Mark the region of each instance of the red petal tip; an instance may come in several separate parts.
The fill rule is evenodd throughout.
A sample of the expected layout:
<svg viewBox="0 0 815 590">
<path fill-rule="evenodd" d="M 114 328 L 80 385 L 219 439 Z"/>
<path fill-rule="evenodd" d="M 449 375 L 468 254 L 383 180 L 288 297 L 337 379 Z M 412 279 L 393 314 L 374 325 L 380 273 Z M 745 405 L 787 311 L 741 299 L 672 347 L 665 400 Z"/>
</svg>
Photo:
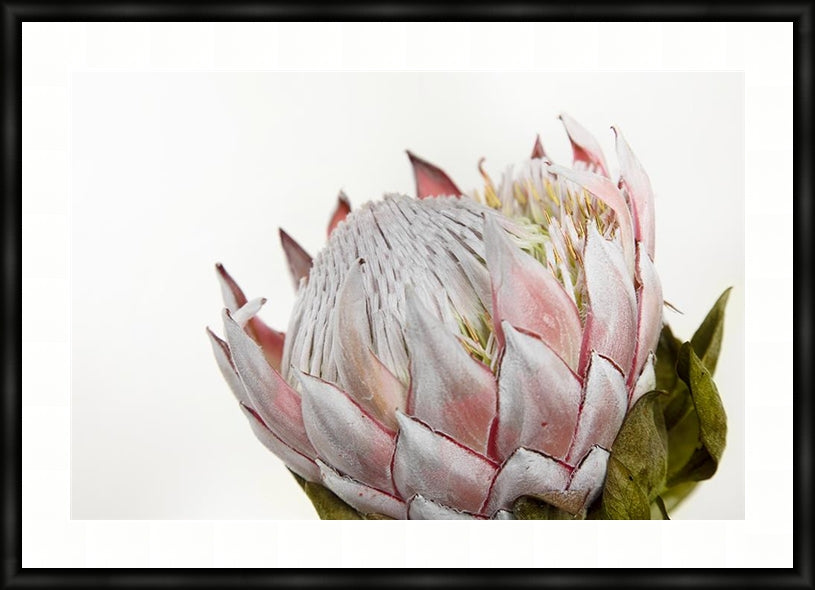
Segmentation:
<svg viewBox="0 0 815 590">
<path fill-rule="evenodd" d="M 327 234 L 329 237 L 339 223 L 343 221 L 351 211 L 351 205 L 344 191 L 340 190 L 337 199 L 337 204 L 331 217 L 327 229 Z"/>
<path fill-rule="evenodd" d="M 421 199 L 438 196 L 460 196 L 462 192 L 443 170 L 417 156 L 409 150 L 405 150 L 413 168 L 416 185 L 417 197 Z"/>
<path fill-rule="evenodd" d="M 531 157 L 533 159 L 538 158 L 538 159 L 546 157 L 546 155 L 539 134 L 537 134 Z"/>
</svg>

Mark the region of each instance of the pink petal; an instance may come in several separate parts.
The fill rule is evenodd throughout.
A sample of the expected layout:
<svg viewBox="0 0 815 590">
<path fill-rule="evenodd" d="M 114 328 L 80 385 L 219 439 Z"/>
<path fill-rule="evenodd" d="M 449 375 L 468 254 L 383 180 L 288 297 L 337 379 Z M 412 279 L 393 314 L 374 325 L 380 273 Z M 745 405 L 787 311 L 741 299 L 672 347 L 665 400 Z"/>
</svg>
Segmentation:
<svg viewBox="0 0 815 590">
<path fill-rule="evenodd" d="M 407 394 L 404 384 L 396 378 L 374 354 L 371 350 L 370 319 L 368 315 L 361 264 L 358 260 L 350 269 L 338 294 L 334 317 L 334 351 L 340 383 L 345 391 L 381 422 L 393 430 L 397 428 L 394 413 L 398 409 L 403 411 Z"/>
<path fill-rule="evenodd" d="M 504 342 L 500 325 L 504 320 L 516 327 L 535 333 L 571 367 L 577 367 L 582 331 L 579 315 L 575 304 L 549 270 L 533 258 L 511 243 L 505 232 L 491 216 L 486 216 L 484 225 L 486 260 L 492 283 L 493 305 L 493 321 L 500 344 Z"/>
<path fill-rule="evenodd" d="M 281 228 L 279 232 L 282 247 L 286 256 L 290 272 L 293 282 L 295 290 L 298 290 L 301 279 L 307 279 L 312 263 L 312 257 L 287 233 Z"/>
<path fill-rule="evenodd" d="M 619 129 L 612 127 L 616 140 L 616 149 L 621 168 L 620 185 L 628 194 L 634 220 L 635 238 L 645 244 L 647 253 L 652 259 L 654 258 L 655 240 L 654 195 L 649 178 L 641 164 L 632 151 Z"/>
<path fill-rule="evenodd" d="M 408 506 L 408 519 L 413 520 L 472 520 L 476 519 L 483 520 L 484 517 L 475 515 L 471 513 L 460 511 L 427 499 L 418 494 L 413 497 Z"/>
<path fill-rule="evenodd" d="M 628 407 L 628 393 L 622 372 L 612 361 L 595 352 L 592 354 L 584 389 L 584 398 L 581 408 L 573 444 L 568 456 L 569 463 L 574 464 L 581 459 L 589 450 L 594 445 L 610 448 L 621 426 Z"/>
<path fill-rule="evenodd" d="M 633 283 L 628 274 L 621 250 L 618 246 L 602 237 L 594 224 L 589 224 L 584 254 L 585 279 L 588 296 L 588 304 L 586 324 L 581 352 L 579 374 L 584 375 L 592 350 L 608 357 L 627 372 L 630 367 L 635 353 L 638 324 L 637 306 Z"/>
<path fill-rule="evenodd" d="M 582 389 L 581 381 L 562 360 L 545 344 L 536 337 L 519 332 L 505 322 L 503 326 L 506 343 L 500 370 L 496 445 L 499 459 L 505 459 L 521 446 L 545 453 L 555 458 L 564 458 L 568 450 L 576 427 Z"/>
<path fill-rule="evenodd" d="M 393 477 L 396 488 L 404 499 L 419 493 L 428 499 L 471 512 L 476 512 L 482 505 L 497 467 L 493 462 L 442 434 L 434 431 L 420 421 L 400 413 L 396 415 L 400 429 L 397 440 L 393 464 Z"/>
<path fill-rule="evenodd" d="M 393 492 L 390 467 L 395 445 L 395 434 L 384 427 L 347 395 L 333 385 L 315 377 L 304 374 L 294 369 L 302 384 L 303 418 L 308 436 L 322 460 L 358 481 L 387 492 Z"/>
<path fill-rule="evenodd" d="M 251 405 L 249 398 L 237 372 L 234 366 L 227 343 L 214 334 L 208 327 L 206 330 L 210 340 L 216 361 L 223 376 L 238 401 L 247 405 Z"/>
<path fill-rule="evenodd" d="M 347 197 L 341 190 L 337 200 L 337 204 L 329 223 L 327 231 L 327 235 L 330 236 L 333 231 L 340 222 L 344 220 L 351 211 L 351 206 Z"/>
<path fill-rule="evenodd" d="M 309 481 L 315 482 L 320 480 L 320 472 L 314 461 L 290 447 L 265 426 L 260 417 L 255 411 L 243 404 L 240 404 L 241 409 L 247 418 L 256 437 L 271 451 L 286 464 L 289 468 L 300 476 Z"/>
<path fill-rule="evenodd" d="M 323 484 L 341 499 L 363 514 L 380 514 L 396 519 L 405 519 L 406 513 L 406 507 L 403 501 L 391 495 L 363 484 L 351 478 L 342 475 L 318 459 L 317 463 L 319 466 Z"/>
<path fill-rule="evenodd" d="M 559 117 L 568 135 L 572 146 L 574 157 L 574 161 L 581 163 L 589 170 L 594 169 L 605 176 L 608 176 L 608 169 L 600 146 L 596 139 L 583 127 L 575 120 L 563 112 Z"/>
<path fill-rule="evenodd" d="M 279 371 L 285 338 L 285 334 L 269 327 L 259 317 L 252 317 L 249 321 L 246 329 L 251 337 L 262 347 L 267 360 L 273 368 Z M 235 280 L 231 277 L 222 264 L 218 263 L 216 267 L 225 305 L 231 312 L 235 312 L 247 303 L 247 299 L 244 293 Z"/>
<path fill-rule="evenodd" d="M 645 394 L 656 389 L 656 378 L 654 366 L 655 360 L 654 354 L 652 352 L 646 360 L 645 364 L 635 384 L 631 393 L 631 397 L 629 403 L 629 409 L 633 406 L 640 397 Z"/>
<path fill-rule="evenodd" d="M 463 194 L 462 192 L 448 176 L 448 175 L 439 168 L 420 158 L 411 152 L 406 151 L 412 165 L 415 179 L 417 192 L 417 197 L 421 199 L 438 196 L 458 196 Z"/>
<path fill-rule="evenodd" d="M 664 303 L 661 283 L 652 261 L 644 249 L 644 245 L 639 243 L 637 254 L 637 277 L 640 286 L 637 290 L 638 310 L 638 329 L 637 344 L 634 362 L 629 374 L 629 384 L 633 384 L 633 381 L 640 372 L 649 354 L 656 350 L 663 323 L 663 309 Z"/>
<path fill-rule="evenodd" d="M 490 515 L 501 509 L 510 510 L 516 499 L 524 495 L 540 494 L 552 491 L 562 491 L 566 489 L 570 475 L 570 470 L 567 466 L 544 454 L 524 448 L 519 448 L 507 460 L 496 474 L 489 493 L 489 497 L 484 506 L 483 513 Z"/>
<path fill-rule="evenodd" d="M 537 135 L 535 143 L 533 149 L 531 157 L 533 159 L 540 159 L 546 157 L 546 155 L 539 135 Z"/>
<path fill-rule="evenodd" d="M 267 362 L 261 350 L 232 318 L 228 310 L 224 310 L 224 322 L 227 339 L 235 367 L 247 392 L 251 405 L 258 413 L 268 428 L 287 444 L 303 454 L 311 457 L 315 454 L 306 434 L 302 418 L 300 397 Z"/>
<path fill-rule="evenodd" d="M 603 489 L 606 475 L 608 459 L 610 455 L 609 451 L 599 446 L 594 445 L 590 448 L 589 452 L 585 455 L 572 474 L 570 482 L 568 486 L 568 490 L 583 491 L 587 493 L 584 508 L 590 506 L 599 496 Z"/>
<path fill-rule="evenodd" d="M 635 252 L 631 214 L 623 195 L 615 185 L 607 178 L 590 172 L 575 170 L 552 164 L 548 167 L 548 171 L 564 178 L 579 185 L 598 199 L 610 207 L 615 213 L 621 234 L 620 236 L 625 257 L 626 265 L 629 271 L 629 276 L 633 277 Z"/>
<path fill-rule="evenodd" d="M 283 351 L 285 343 L 285 333 L 270 328 L 264 324 L 257 318 L 252 318 L 249 323 L 250 329 L 254 331 L 256 341 L 262 348 L 268 362 L 276 370 L 280 370 Z"/>
<path fill-rule="evenodd" d="M 437 430 L 449 435 L 461 443 L 480 453 L 486 452 L 489 429 L 495 415 L 497 388 L 494 376 L 488 367 L 470 356 L 456 336 L 422 304 L 412 290 L 408 289 L 406 293 L 407 320 L 405 333 L 410 359 L 411 387 L 409 406 L 410 413 Z"/>
</svg>

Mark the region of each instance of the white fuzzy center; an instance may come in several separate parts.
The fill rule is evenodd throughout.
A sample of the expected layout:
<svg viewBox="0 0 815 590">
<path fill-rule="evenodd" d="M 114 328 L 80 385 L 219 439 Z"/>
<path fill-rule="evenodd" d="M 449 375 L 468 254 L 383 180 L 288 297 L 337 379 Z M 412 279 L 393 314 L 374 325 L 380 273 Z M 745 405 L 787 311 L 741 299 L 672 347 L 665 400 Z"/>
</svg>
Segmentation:
<svg viewBox="0 0 815 590">
<path fill-rule="evenodd" d="M 362 267 L 367 314 L 373 351 L 396 376 L 407 382 L 409 368 L 403 330 L 405 319 L 405 288 L 410 285 L 425 305 L 453 331 L 468 337 L 463 324 L 477 332 L 489 317 L 491 305 L 490 279 L 485 266 L 482 230 L 484 215 L 497 215 L 503 225 L 519 236 L 525 235 L 523 230 L 496 212 L 467 198 L 443 197 L 420 200 L 400 195 L 388 195 L 383 200 L 367 204 L 347 217 L 333 232 L 326 246 L 315 258 L 307 281 L 301 284 L 288 330 L 282 366 L 284 377 L 290 380 L 291 366 L 342 386 L 334 357 L 332 328 L 338 293 L 350 268 L 360 258 L 366 261 Z"/>
</svg>

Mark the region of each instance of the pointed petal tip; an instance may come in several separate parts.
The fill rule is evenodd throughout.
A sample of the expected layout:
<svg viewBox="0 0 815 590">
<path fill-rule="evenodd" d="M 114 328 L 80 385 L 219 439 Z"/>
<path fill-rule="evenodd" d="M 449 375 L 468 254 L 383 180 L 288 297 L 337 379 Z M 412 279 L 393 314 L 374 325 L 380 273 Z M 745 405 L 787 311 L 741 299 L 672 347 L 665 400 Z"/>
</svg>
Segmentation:
<svg viewBox="0 0 815 590">
<path fill-rule="evenodd" d="M 415 424 L 425 425 L 421 420 L 409 415 L 401 409 L 397 408 L 394 411 L 395 422 L 397 427 L 396 430 L 397 434 L 409 428 Z"/>
<path fill-rule="evenodd" d="M 299 288 L 301 279 L 307 279 L 313 262 L 312 258 L 304 248 L 281 227 L 279 230 L 280 241 L 286 257 L 295 290 Z"/>
<path fill-rule="evenodd" d="M 534 159 L 543 159 L 546 155 L 541 141 L 540 134 L 537 134 L 532 153 L 531 158 Z"/>
<path fill-rule="evenodd" d="M 585 165 L 591 168 L 596 168 L 602 176 L 608 177 L 608 169 L 600 146 L 592 134 L 573 118 L 565 113 L 561 113 L 558 117 L 562 123 L 572 145 L 573 155 L 575 162 L 581 162 Z"/>
<path fill-rule="evenodd" d="M 408 156 L 413 169 L 417 196 L 420 199 L 439 196 L 461 196 L 463 193 L 447 174 L 440 168 L 421 158 L 409 150 L 405 150 Z"/>
<path fill-rule="evenodd" d="M 308 389 L 307 384 L 307 380 L 310 376 L 303 372 L 301 369 L 294 365 L 291 365 L 289 371 L 295 378 L 303 387 L 304 392 Z"/>
<path fill-rule="evenodd" d="M 247 299 L 243 291 L 234 279 L 220 262 L 215 264 L 215 268 L 221 289 L 222 297 L 226 306 L 231 309 L 236 310 L 245 304 Z"/>
<path fill-rule="evenodd" d="M 337 202 L 329 220 L 327 228 L 327 236 L 330 236 L 339 224 L 344 221 L 351 212 L 351 206 L 349 201 L 343 190 L 340 190 L 337 198 Z"/>
</svg>

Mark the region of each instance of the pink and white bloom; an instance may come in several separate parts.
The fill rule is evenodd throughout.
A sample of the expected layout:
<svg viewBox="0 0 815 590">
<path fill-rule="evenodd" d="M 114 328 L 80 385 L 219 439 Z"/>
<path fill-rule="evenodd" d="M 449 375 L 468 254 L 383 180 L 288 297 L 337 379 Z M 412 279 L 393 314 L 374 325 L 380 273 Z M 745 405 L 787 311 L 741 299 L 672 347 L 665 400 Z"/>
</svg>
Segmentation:
<svg viewBox="0 0 815 590">
<path fill-rule="evenodd" d="M 331 219 L 327 245 L 312 259 L 289 235 L 280 233 L 298 295 L 285 337 L 256 317 L 264 299 L 249 300 L 222 267 L 218 267 L 226 308 L 223 313 L 226 340 L 209 332 L 217 362 L 257 437 L 303 479 L 323 484 L 356 510 L 401 519 L 511 518 L 513 502 L 523 494 L 554 498 L 579 518 L 602 491 L 610 448 L 630 406 L 654 385 L 654 352 L 662 325 L 662 291 L 654 266 L 654 208 L 650 181 L 620 132 L 615 129 L 619 177 L 614 181 L 596 139 L 566 115 L 561 116 L 574 151 L 572 168 L 551 163 L 538 139 L 531 158 L 508 170 L 497 185 L 486 175 L 483 189 L 464 194 L 442 170 L 410 153 L 419 198 L 390 194 L 353 212 L 343 194 Z"/>
</svg>

